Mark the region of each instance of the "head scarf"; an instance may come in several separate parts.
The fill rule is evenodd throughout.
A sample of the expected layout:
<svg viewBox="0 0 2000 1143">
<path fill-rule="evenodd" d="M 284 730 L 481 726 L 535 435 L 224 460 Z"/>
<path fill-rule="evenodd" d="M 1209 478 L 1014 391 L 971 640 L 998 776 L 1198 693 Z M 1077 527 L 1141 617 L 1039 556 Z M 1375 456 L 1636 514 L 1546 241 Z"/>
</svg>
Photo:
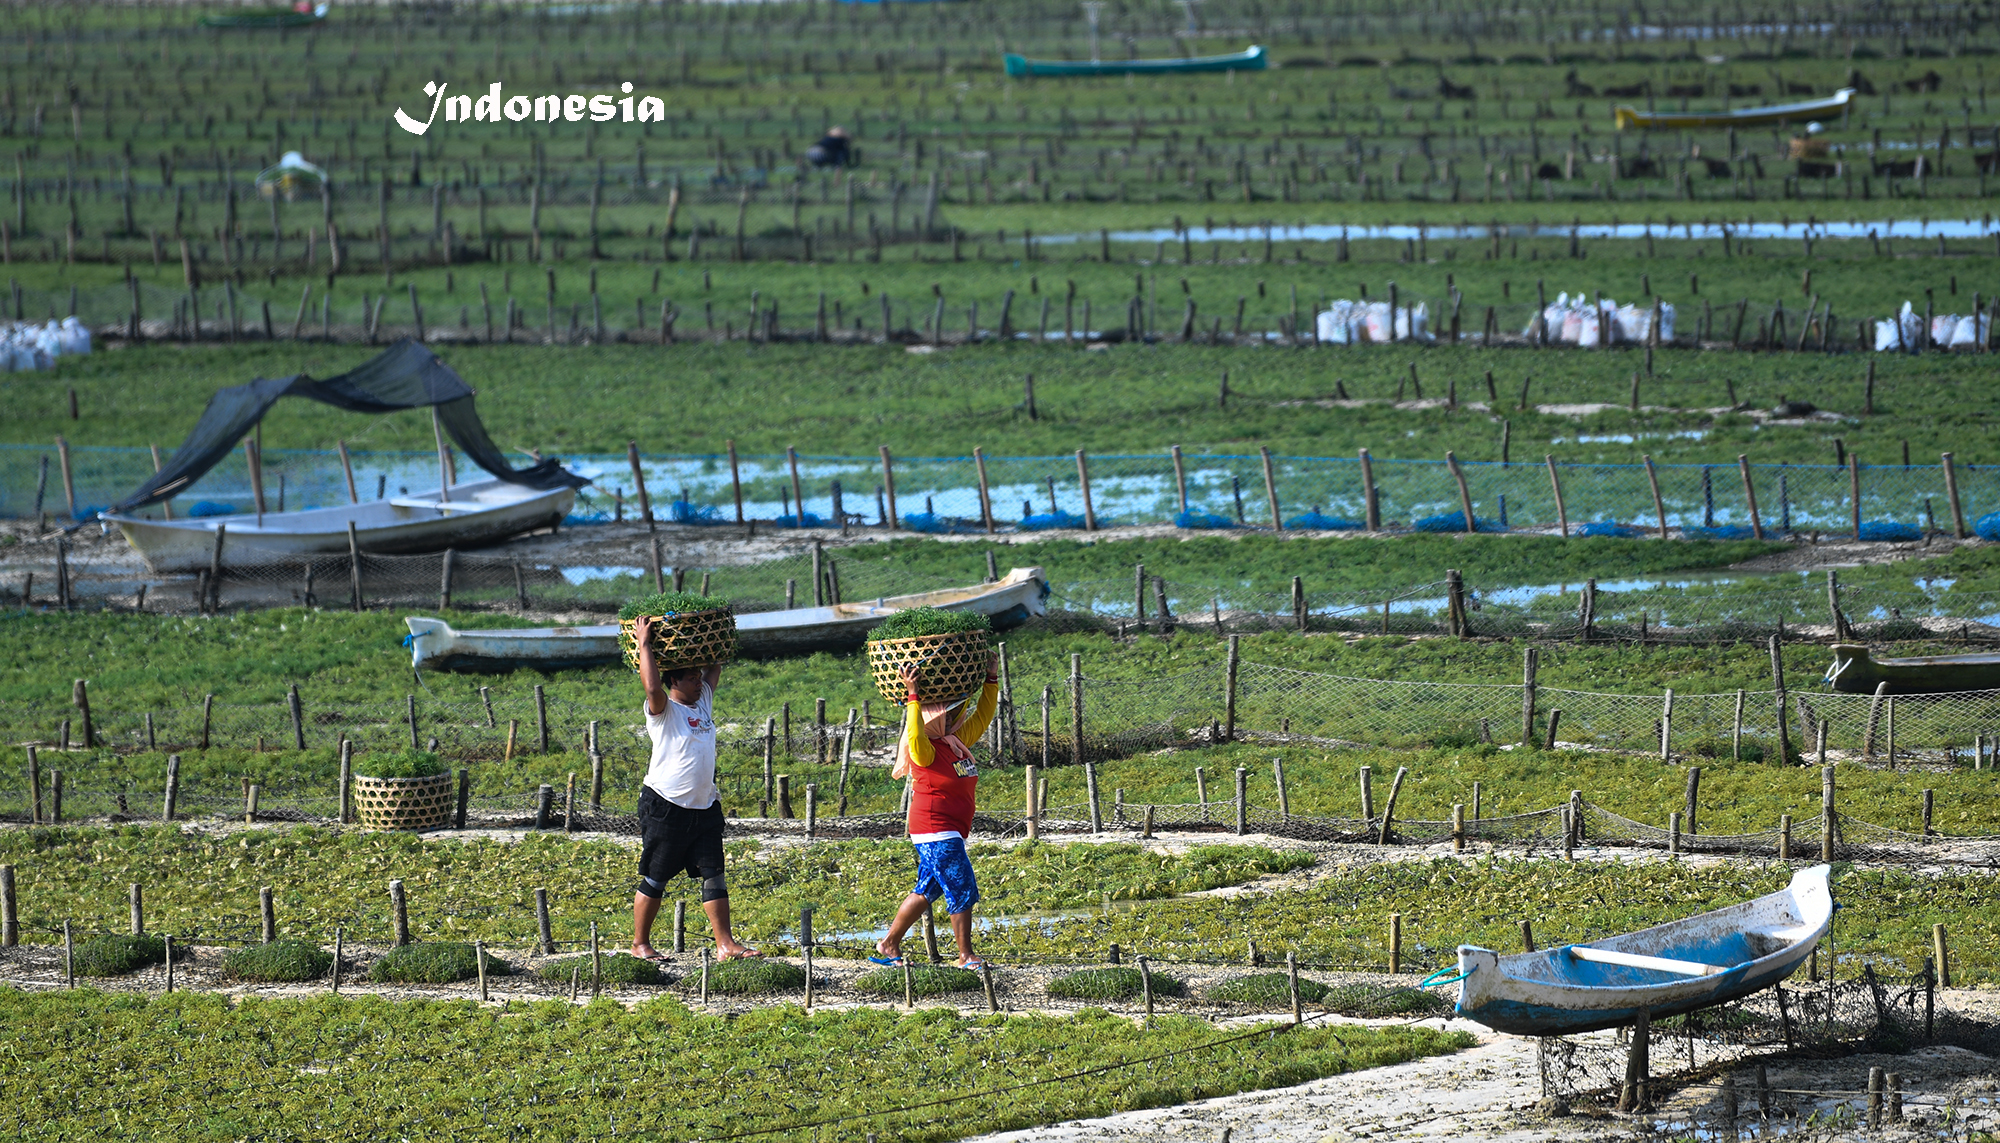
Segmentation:
<svg viewBox="0 0 2000 1143">
<path fill-rule="evenodd" d="M 961 755 L 969 755 L 970 751 L 957 736 L 957 732 L 971 719 L 973 704 L 970 700 L 959 703 L 923 703 L 920 708 L 923 733 L 934 742 L 941 741 L 948 743 Z M 902 779 L 910 773 L 914 763 L 908 755 L 904 739 L 898 738 L 897 762 L 892 772 L 892 778 Z M 951 717 L 955 708 L 961 713 L 954 721 Z"/>
</svg>

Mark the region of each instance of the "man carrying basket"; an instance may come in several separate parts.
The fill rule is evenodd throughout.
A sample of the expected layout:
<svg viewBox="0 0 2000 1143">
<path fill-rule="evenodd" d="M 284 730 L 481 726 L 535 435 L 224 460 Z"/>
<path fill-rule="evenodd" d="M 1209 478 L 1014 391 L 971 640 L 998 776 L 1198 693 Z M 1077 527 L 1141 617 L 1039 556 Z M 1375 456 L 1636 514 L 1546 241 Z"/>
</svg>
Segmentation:
<svg viewBox="0 0 2000 1143">
<path fill-rule="evenodd" d="M 998 695 L 997 658 L 989 653 L 986 677 L 975 707 L 968 699 L 953 703 L 924 702 L 919 694 L 917 665 L 904 664 L 900 670 L 907 692 L 905 729 L 899 744 L 894 777 L 910 776 L 912 787 L 907 829 L 918 858 L 917 884 L 899 909 L 871 962 L 898 967 L 902 965 L 901 939 L 940 895 L 944 898 L 959 955 L 958 967 L 975 969 L 985 963 L 972 952 L 972 909 L 980 894 L 966 847 L 975 808 L 977 766 L 965 742 L 979 740 L 995 716 Z"/>
<path fill-rule="evenodd" d="M 710 921 L 720 960 L 762 956 L 760 952 L 736 940 L 731 931 L 728 895 L 724 875 L 723 814 L 716 782 L 716 730 L 711 706 L 721 672 L 720 664 L 678 667 L 662 673 L 657 666 L 653 635 L 657 617 L 641 616 L 634 621 L 639 675 L 647 697 L 643 706 L 652 754 L 637 808 L 643 837 L 639 885 L 635 893 L 632 955 L 657 962 L 668 959 L 650 945 L 650 933 L 667 882 L 683 870 L 700 882 L 702 906 Z"/>
</svg>

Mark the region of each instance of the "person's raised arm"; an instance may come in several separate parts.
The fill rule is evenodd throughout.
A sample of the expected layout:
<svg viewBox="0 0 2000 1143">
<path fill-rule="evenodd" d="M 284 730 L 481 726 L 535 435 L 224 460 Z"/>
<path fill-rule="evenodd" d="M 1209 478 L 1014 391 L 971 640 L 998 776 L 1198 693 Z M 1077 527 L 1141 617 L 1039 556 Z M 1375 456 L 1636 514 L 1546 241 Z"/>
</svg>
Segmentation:
<svg viewBox="0 0 2000 1143">
<path fill-rule="evenodd" d="M 654 617 L 642 616 L 636 620 L 634 633 L 636 637 L 640 679 L 647 699 L 646 710 L 649 715 L 657 717 L 667 712 L 669 697 L 663 684 L 655 658 L 652 637 L 655 621 Z"/>
<path fill-rule="evenodd" d="M 704 668 L 702 678 L 707 689 L 712 693 L 718 689 L 723 664 L 717 663 Z"/>
<path fill-rule="evenodd" d="M 977 742 L 985 733 L 995 716 L 999 689 L 997 671 L 997 655 L 990 655 L 988 673 L 976 707 L 959 731 L 961 742 Z"/>
<path fill-rule="evenodd" d="M 905 683 L 906 695 L 905 708 L 906 712 L 903 739 L 904 752 L 913 765 L 929 767 L 934 759 L 934 752 L 931 741 L 925 732 L 922 704 L 917 692 L 917 675 L 914 667 L 905 664 L 900 672 Z"/>
</svg>

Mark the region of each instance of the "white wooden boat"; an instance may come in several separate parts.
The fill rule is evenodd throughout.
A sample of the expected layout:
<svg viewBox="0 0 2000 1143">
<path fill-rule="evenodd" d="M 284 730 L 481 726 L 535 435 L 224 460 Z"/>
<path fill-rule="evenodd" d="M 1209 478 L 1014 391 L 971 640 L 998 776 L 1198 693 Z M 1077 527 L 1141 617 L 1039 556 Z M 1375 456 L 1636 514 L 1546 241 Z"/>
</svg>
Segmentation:
<svg viewBox="0 0 2000 1143">
<path fill-rule="evenodd" d="M 1669 111 L 1642 111 L 1626 106 L 1614 107 L 1614 117 L 1617 129 L 1681 130 L 1762 125 L 1831 116 L 1847 107 L 1855 93 L 1855 88 L 1842 88 L 1829 98 L 1769 106 L 1741 108 L 1729 111 L 1691 112 Z"/>
<path fill-rule="evenodd" d="M 1754 900 L 1596 942 L 1503 956 L 1481 947 L 1460 946 L 1458 1014 L 1501 1032 L 1539 1036 L 1575 1034 L 1631 1024 L 1643 1008 L 1653 1021 L 1740 998 L 1785 980 L 1801 965 L 1827 931 L 1834 911 L 1827 864 L 1798 871 L 1786 889 Z"/>
<path fill-rule="evenodd" d="M 868 631 L 899 610 L 921 606 L 986 614 L 996 630 L 1009 630 L 1044 612 L 1048 587 L 1040 567 L 1012 569 L 996 583 L 863 601 L 737 615 L 739 654 L 759 659 L 823 651 L 848 651 L 863 645 Z M 440 618 L 407 616 L 414 669 L 505 671 L 524 667 L 545 670 L 593 666 L 622 660 L 618 624 L 458 631 Z"/>
<path fill-rule="evenodd" d="M 224 568 L 253 566 L 316 554 L 345 554 L 349 551 L 348 524 L 354 524 L 359 549 L 369 553 L 405 553 L 474 548 L 561 523 L 575 502 L 575 489 L 566 487 L 543 490 L 495 479 L 450 485 L 447 495 L 436 489 L 355 504 L 279 513 L 252 514 L 165 520 L 135 514 L 103 513 L 99 519 L 116 525 L 155 573 L 188 572 L 209 568 L 215 557 L 217 529 L 225 529 L 220 559 Z"/>
</svg>

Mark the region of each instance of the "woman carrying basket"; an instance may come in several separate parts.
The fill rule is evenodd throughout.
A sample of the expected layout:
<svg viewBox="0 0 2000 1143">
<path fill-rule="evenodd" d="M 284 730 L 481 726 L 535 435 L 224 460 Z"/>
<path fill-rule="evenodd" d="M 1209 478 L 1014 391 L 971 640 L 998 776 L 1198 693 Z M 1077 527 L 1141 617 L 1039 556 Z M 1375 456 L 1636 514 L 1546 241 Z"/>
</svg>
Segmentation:
<svg viewBox="0 0 2000 1143">
<path fill-rule="evenodd" d="M 966 847 L 975 807 L 978 767 L 965 742 L 979 740 L 994 718 L 998 697 L 997 658 L 989 655 L 987 676 L 976 703 L 926 703 L 919 698 L 915 666 L 905 665 L 901 671 L 907 694 L 905 730 L 899 744 L 894 777 L 910 776 L 912 787 L 907 829 L 918 859 L 918 880 L 912 892 L 903 902 L 871 961 L 888 966 L 902 966 L 901 939 L 940 895 L 945 901 L 962 968 L 975 968 L 985 963 L 972 953 L 972 909 L 980 894 Z"/>
</svg>

